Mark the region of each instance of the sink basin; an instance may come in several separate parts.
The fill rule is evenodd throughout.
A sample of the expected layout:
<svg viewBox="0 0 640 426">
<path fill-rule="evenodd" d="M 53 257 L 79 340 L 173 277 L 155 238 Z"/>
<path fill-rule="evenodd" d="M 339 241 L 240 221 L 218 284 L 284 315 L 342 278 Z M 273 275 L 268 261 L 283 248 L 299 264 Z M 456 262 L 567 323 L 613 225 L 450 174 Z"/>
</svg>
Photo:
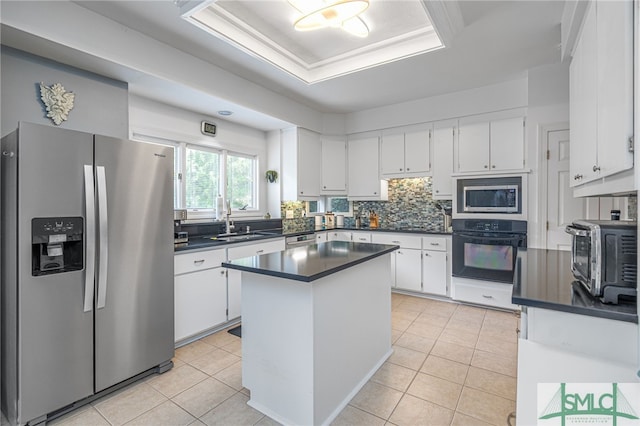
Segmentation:
<svg viewBox="0 0 640 426">
<path fill-rule="evenodd" d="M 234 241 L 249 240 L 261 237 L 260 235 L 251 234 L 248 234 L 244 235 L 239 235 L 222 237 L 221 239 L 228 241 Z"/>
</svg>

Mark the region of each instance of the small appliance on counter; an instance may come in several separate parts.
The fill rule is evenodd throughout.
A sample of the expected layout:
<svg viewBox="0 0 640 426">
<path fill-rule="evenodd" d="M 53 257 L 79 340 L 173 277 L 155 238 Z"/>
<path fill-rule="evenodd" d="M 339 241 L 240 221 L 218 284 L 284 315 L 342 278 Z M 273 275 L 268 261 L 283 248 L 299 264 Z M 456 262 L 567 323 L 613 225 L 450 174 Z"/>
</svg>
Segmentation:
<svg viewBox="0 0 640 426">
<path fill-rule="evenodd" d="M 188 232 L 187 232 L 181 231 L 183 232 L 174 232 L 174 248 L 183 247 L 187 245 L 188 243 Z"/>
<path fill-rule="evenodd" d="M 576 279 L 594 296 L 600 298 L 603 303 L 619 304 L 619 296 L 637 297 L 637 223 L 633 221 L 578 220 L 565 228 L 566 232 L 572 235 L 571 270 Z"/>
<path fill-rule="evenodd" d="M 325 227 L 330 228 L 331 228 L 335 227 L 335 216 L 332 212 L 328 212 L 324 214 L 325 220 Z"/>
</svg>

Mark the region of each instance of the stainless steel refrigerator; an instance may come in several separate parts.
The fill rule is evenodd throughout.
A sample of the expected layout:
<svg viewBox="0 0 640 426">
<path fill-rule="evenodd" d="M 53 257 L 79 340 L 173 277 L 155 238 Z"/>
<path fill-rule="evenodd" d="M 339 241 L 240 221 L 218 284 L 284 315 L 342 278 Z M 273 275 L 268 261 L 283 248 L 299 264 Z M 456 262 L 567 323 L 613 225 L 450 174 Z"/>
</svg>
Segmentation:
<svg viewBox="0 0 640 426">
<path fill-rule="evenodd" d="M 22 122 L 17 130 L 2 139 L 2 274 L 2 319 L 1 376 L 2 410 L 12 424 L 36 423 L 53 417 L 56 413 L 87 402 L 128 382 L 131 378 L 168 370 L 174 353 L 173 226 L 173 148 L 119 139 Z"/>
</svg>

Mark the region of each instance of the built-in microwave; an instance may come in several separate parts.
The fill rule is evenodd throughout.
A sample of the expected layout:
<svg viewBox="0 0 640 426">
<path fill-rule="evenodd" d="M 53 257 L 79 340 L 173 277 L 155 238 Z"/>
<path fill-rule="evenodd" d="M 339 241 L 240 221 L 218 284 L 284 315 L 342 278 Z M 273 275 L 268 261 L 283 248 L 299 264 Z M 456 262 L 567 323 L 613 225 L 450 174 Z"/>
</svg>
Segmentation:
<svg viewBox="0 0 640 426">
<path fill-rule="evenodd" d="M 458 178 L 456 181 L 456 202 L 455 211 L 459 217 L 464 214 L 468 214 L 467 217 L 472 217 L 477 214 L 494 215 L 522 215 L 523 211 L 522 176 L 510 176 L 505 177 Z"/>
</svg>

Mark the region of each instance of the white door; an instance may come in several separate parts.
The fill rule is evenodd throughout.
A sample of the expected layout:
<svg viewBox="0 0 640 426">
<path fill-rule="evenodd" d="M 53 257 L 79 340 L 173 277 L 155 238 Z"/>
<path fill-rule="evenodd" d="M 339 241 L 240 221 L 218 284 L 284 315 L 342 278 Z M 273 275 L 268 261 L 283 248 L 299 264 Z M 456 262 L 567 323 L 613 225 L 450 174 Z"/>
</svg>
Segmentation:
<svg viewBox="0 0 640 426">
<path fill-rule="evenodd" d="M 573 191 L 570 186 L 572 179 L 570 172 L 570 146 L 568 130 L 561 130 L 547 132 L 548 155 L 547 170 L 547 219 L 548 223 L 547 236 L 547 249 L 571 250 L 571 236 L 565 232 L 565 227 L 570 224 L 573 220 L 587 217 L 585 198 L 573 198 Z"/>
</svg>

